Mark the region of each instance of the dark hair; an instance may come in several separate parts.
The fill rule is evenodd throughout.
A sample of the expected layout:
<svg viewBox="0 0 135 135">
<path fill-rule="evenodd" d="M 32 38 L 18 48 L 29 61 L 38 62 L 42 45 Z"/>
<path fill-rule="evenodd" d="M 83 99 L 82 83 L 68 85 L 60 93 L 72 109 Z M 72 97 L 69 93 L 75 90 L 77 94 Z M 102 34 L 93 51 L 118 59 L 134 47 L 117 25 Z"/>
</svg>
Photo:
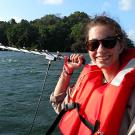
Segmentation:
<svg viewBox="0 0 135 135">
<path fill-rule="evenodd" d="M 92 19 L 90 19 L 87 23 L 85 27 L 85 40 L 87 43 L 88 39 L 88 33 L 91 28 L 95 26 L 100 25 L 110 26 L 111 29 L 114 30 L 116 36 L 118 36 L 121 43 L 122 42 L 126 48 L 127 45 L 126 40 L 126 32 L 125 34 L 124 30 L 122 30 L 121 26 L 114 20 L 111 18 L 104 15 L 99 15 L 101 16 L 96 16 Z"/>
</svg>

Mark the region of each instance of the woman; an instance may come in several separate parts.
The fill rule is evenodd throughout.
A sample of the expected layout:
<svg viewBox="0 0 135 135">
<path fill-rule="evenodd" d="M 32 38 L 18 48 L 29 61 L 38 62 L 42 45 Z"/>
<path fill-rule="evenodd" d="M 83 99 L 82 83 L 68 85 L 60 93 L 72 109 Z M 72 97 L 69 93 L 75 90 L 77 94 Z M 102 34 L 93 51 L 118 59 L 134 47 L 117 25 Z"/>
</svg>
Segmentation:
<svg viewBox="0 0 135 135">
<path fill-rule="evenodd" d="M 97 16 L 89 22 L 86 27 L 86 43 L 88 52 L 90 57 L 92 61 L 92 64 L 86 64 L 79 77 L 74 87 L 72 88 L 69 87 L 69 83 L 74 70 L 80 68 L 84 60 L 84 56 L 80 54 L 71 54 L 69 63 L 66 57 L 61 75 L 57 84 L 54 91 L 51 96 L 50 99 L 55 110 L 58 114 L 64 108 L 66 111 L 60 122 L 59 126 L 61 134 L 68 135 L 87 135 L 91 134 L 106 135 L 131 135 L 135 134 L 135 101 L 134 103 L 135 95 L 135 49 L 126 49 L 126 37 L 124 32 L 116 21 L 108 17 L 104 16 Z"/>
</svg>

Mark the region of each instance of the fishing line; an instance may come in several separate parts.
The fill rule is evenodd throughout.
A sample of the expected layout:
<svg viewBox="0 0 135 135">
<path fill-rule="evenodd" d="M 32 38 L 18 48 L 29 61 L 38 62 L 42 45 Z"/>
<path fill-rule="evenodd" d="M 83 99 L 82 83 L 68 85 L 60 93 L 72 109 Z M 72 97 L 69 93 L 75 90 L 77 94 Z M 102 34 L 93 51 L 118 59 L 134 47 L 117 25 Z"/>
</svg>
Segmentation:
<svg viewBox="0 0 135 135">
<path fill-rule="evenodd" d="M 64 59 L 64 55 L 63 57 L 57 50 L 57 53 L 55 54 L 48 52 L 48 50 L 46 50 L 42 52 L 35 51 L 24 49 L 26 48 L 17 48 L 8 46 L 4 46 L 1 42 L 0 44 L 0 49 L 5 50 L 9 50 L 13 51 L 26 53 L 40 55 L 40 56 L 44 56 L 47 61 L 48 59 L 48 64 L 45 74 L 42 87 L 40 96 L 39 97 L 36 107 L 33 118 L 32 122 L 30 126 L 30 128 L 27 134 L 26 132 L 26 135 L 31 135 L 35 122 L 37 115 L 37 114 L 39 110 L 39 108 L 43 94 L 43 93 L 45 89 L 46 82 L 50 68 L 51 64 L 51 61 L 54 61 Z"/>
<path fill-rule="evenodd" d="M 0 44 L 0 49 L 5 50 L 9 50 L 13 51 L 26 53 L 40 55 L 40 56 L 44 56 L 47 61 L 48 59 L 48 65 L 45 73 L 45 77 L 44 78 L 42 87 L 40 96 L 38 100 L 34 115 L 33 120 L 30 126 L 30 128 L 27 135 L 30 135 L 32 132 L 32 128 L 33 130 L 34 125 L 37 115 L 41 101 L 45 87 L 46 82 L 50 68 L 51 64 L 51 61 L 56 61 L 57 59 L 60 60 L 65 58 L 57 51 L 57 53 L 55 54 L 51 53 L 46 50 L 42 52 L 28 50 L 24 48 L 23 49 L 19 48 L 12 47 L 8 46 L 4 46 L 1 42 Z"/>
<path fill-rule="evenodd" d="M 30 127 L 29 131 L 27 135 L 30 135 L 32 132 L 32 128 L 33 130 L 34 125 L 37 115 L 41 101 L 43 94 L 43 93 L 45 89 L 46 82 L 50 68 L 51 64 L 51 61 L 54 61 L 64 59 L 64 55 L 63 57 L 57 50 L 57 53 L 55 54 L 51 53 L 46 50 L 43 52 L 33 51 L 27 50 L 23 48 L 24 49 L 19 49 L 14 47 L 4 46 L 4 45 L 0 43 L 0 49 L 4 50 L 8 50 L 20 52 L 39 55 L 42 56 L 44 56 L 47 61 L 48 59 L 48 65 L 45 73 L 45 77 L 44 78 L 42 87 L 40 96 L 38 100 L 34 115 L 33 120 Z M 85 59 L 83 59 L 83 64 L 85 64 Z M 70 62 L 70 59 L 67 60 Z"/>
<path fill-rule="evenodd" d="M 48 63 L 47 70 L 46 70 L 44 79 L 42 87 L 40 96 L 38 100 L 37 106 L 34 114 L 33 120 L 31 124 L 31 126 L 27 135 L 30 135 L 32 132 L 32 128 L 33 130 L 34 125 L 37 115 L 41 101 L 43 94 L 43 93 L 45 89 L 44 90 L 46 83 L 46 79 L 47 79 L 50 68 L 51 64 L 51 60 L 49 60 Z"/>
</svg>

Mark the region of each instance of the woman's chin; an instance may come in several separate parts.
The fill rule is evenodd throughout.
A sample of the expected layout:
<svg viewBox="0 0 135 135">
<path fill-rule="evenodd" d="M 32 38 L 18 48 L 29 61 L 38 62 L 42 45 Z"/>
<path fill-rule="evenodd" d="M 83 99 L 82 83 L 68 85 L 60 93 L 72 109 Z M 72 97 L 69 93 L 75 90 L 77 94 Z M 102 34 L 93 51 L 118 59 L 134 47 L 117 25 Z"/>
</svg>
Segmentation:
<svg viewBox="0 0 135 135">
<path fill-rule="evenodd" d="M 108 68 L 110 66 L 108 64 L 104 63 L 98 63 L 97 66 L 102 69 Z"/>
</svg>

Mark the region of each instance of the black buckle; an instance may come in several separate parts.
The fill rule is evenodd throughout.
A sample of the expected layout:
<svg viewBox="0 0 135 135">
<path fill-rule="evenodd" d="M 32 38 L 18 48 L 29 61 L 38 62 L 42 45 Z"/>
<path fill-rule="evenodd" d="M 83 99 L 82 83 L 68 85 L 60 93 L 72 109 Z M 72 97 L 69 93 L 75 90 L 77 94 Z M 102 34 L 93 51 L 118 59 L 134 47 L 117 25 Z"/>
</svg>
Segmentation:
<svg viewBox="0 0 135 135">
<path fill-rule="evenodd" d="M 77 108 L 79 110 L 80 105 L 79 104 L 74 102 L 74 103 L 65 104 L 65 105 L 64 107 L 65 111 L 71 110 Z"/>
</svg>

